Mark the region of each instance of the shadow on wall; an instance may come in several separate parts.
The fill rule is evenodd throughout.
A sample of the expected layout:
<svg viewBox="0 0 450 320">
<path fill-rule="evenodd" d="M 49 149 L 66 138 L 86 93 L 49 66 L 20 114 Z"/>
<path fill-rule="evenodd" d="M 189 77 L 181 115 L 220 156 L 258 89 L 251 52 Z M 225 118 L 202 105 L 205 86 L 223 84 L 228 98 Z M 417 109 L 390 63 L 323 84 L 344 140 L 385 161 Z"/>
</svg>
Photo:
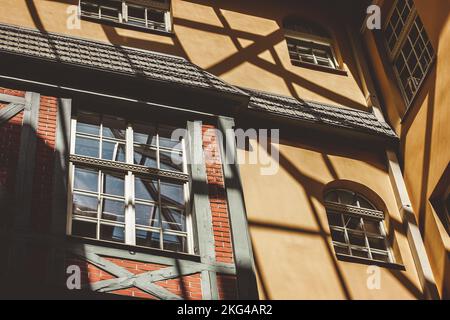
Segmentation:
<svg viewBox="0 0 450 320">
<path fill-rule="evenodd" d="M 282 59 L 276 51 L 274 46 L 285 40 L 281 21 L 276 21 L 279 28 L 267 35 L 261 35 L 257 33 L 236 29 L 232 27 L 222 12 L 225 10 L 245 15 L 273 20 L 274 13 L 281 15 L 292 15 L 291 11 L 285 10 L 286 6 L 299 6 L 295 1 L 284 0 L 280 5 L 279 1 L 259 3 L 257 7 L 253 3 L 238 1 L 218 1 L 212 2 L 204 0 L 182 0 L 191 4 L 211 7 L 221 26 L 215 25 L 175 16 L 173 20 L 175 33 L 170 38 L 172 43 L 167 43 L 151 40 L 145 40 L 135 37 L 120 35 L 115 27 L 102 24 L 103 30 L 110 43 L 118 45 L 123 45 L 181 56 L 189 59 L 189 53 L 177 34 L 177 26 L 210 33 L 228 37 L 235 47 L 235 51 L 230 55 L 208 67 L 207 71 L 219 77 L 239 67 L 245 63 L 249 63 L 283 80 L 292 97 L 302 100 L 295 87 L 299 87 L 315 93 L 337 104 L 361 110 L 367 110 L 367 106 L 355 101 L 339 92 L 331 90 L 327 87 L 314 82 L 295 72 L 299 67 L 286 68 L 282 63 Z M 41 18 L 33 0 L 26 0 L 27 7 L 37 29 L 46 32 Z M 352 58 L 344 61 L 350 70 L 351 74 L 355 75 L 355 80 L 359 82 Z M 258 56 L 267 50 L 273 61 L 268 61 Z M 71 0 L 48 0 L 68 4 L 75 4 Z M 334 17 L 330 11 L 326 17 L 325 21 L 335 21 Z M 241 45 L 240 40 L 248 41 L 252 43 L 245 47 Z M 329 1 L 319 1 L 320 5 L 330 7 Z M 345 45 L 341 43 L 340 50 L 348 51 Z M 344 57 L 353 56 L 347 52 Z M 318 10 L 322 15 L 324 10 Z M 287 51 L 287 44 L 284 49 Z"/>
<path fill-rule="evenodd" d="M 59 230 L 55 229 L 55 215 L 52 209 L 53 202 L 59 200 L 66 203 L 67 199 L 55 199 L 56 195 L 51 191 L 57 188 L 64 189 L 59 193 L 67 197 L 67 171 L 63 171 L 61 175 L 54 176 L 53 168 L 62 158 L 67 165 L 67 156 L 54 149 L 30 125 L 22 124 L 22 115 L 18 114 L 7 122 L 0 124 L 0 132 L 1 136 L 0 145 L 0 251 L 5 260 L 0 266 L 0 297 L 8 299 L 13 298 L 32 298 L 73 299 L 86 298 L 99 299 L 138 298 L 157 298 L 132 286 L 123 288 L 123 290 L 114 290 L 113 286 L 104 293 L 95 291 L 99 284 L 94 288 L 93 283 L 104 280 L 119 278 L 119 274 L 110 274 L 108 268 L 101 268 L 101 262 L 96 266 L 84 258 L 96 255 L 98 259 L 109 259 L 86 248 L 86 244 L 95 244 L 95 240 L 91 241 L 66 237 L 66 223 L 59 224 Z M 27 130 L 36 142 L 35 160 L 32 156 L 27 161 L 36 161 L 32 183 L 30 219 L 23 221 L 15 217 L 20 214 L 19 203 L 28 197 L 24 196 L 17 196 L 15 191 L 18 179 L 16 169 L 20 151 L 20 142 L 23 132 Z M 81 272 L 81 290 L 68 290 L 66 283 L 72 273 L 67 273 L 68 267 L 76 265 Z M 180 296 L 185 299 L 191 298 L 185 280 L 178 278 L 172 281 L 179 285 Z M 128 269 L 126 263 L 144 264 L 137 261 L 125 260 L 125 265 L 115 266 L 114 270 L 124 273 L 133 272 L 132 268 Z M 176 274 L 183 274 L 179 260 L 175 257 L 173 266 Z M 61 121 L 57 125 L 62 127 L 61 133 L 69 132 L 70 123 Z M 66 210 L 61 210 L 56 218 L 66 220 Z M 42 163 L 43 157 L 50 154 L 52 158 L 44 158 L 48 163 Z M 60 116 L 64 111 L 60 103 L 58 110 Z M 63 139 L 68 146 L 69 137 L 64 135 Z M 59 121 L 68 117 L 59 116 Z"/>
<path fill-rule="evenodd" d="M 303 234 L 318 237 L 322 240 L 327 249 L 327 253 L 332 262 L 336 277 L 340 284 L 342 296 L 348 299 L 356 298 L 352 292 L 352 283 L 348 282 L 342 269 L 343 263 L 349 263 L 338 261 L 335 255 L 333 247 L 331 244 L 331 236 L 329 231 L 329 227 L 322 223 L 318 212 L 314 203 L 323 203 L 323 193 L 329 185 L 322 182 L 304 173 L 290 160 L 280 151 L 279 158 L 279 163 L 282 168 L 292 176 L 295 180 L 303 189 L 307 197 L 308 211 L 313 216 L 317 229 L 313 229 L 297 227 L 293 227 L 287 224 L 279 223 L 255 221 L 250 220 L 249 225 L 250 229 L 255 228 L 277 231 L 299 235 Z M 254 247 L 254 251 L 255 265 L 261 291 L 266 299 L 276 298 L 271 291 L 271 283 L 272 275 L 265 272 L 265 266 L 263 262 L 263 253 L 259 251 L 257 247 Z M 417 299 L 423 299 L 422 290 L 414 283 L 400 270 L 385 268 L 389 273 L 397 279 L 399 283 Z M 389 234 L 393 234 L 394 231 L 406 236 L 402 223 L 391 217 Z M 335 168 L 329 160 L 327 154 L 323 154 L 324 161 L 331 175 L 334 179 L 338 179 Z M 316 281 L 326 281 L 323 278 Z M 294 273 L 299 271 L 293 268 Z"/>
</svg>

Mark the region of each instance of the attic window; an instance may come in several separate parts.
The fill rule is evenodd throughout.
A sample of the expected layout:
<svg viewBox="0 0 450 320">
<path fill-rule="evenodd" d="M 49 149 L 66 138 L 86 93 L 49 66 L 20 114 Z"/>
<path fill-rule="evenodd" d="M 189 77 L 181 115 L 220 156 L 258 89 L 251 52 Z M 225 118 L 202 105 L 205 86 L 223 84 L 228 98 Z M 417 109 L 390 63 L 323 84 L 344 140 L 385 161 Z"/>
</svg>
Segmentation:
<svg viewBox="0 0 450 320">
<path fill-rule="evenodd" d="M 165 32 L 171 32 L 172 28 L 170 9 L 170 0 L 163 0 L 159 1 L 151 0 L 80 0 L 79 5 L 79 11 L 82 18 L 116 23 L 125 26 Z"/>
<path fill-rule="evenodd" d="M 335 56 L 333 48 L 333 42 L 331 37 L 327 31 L 319 25 L 296 18 L 288 18 L 283 22 L 288 50 L 291 61 L 292 64 L 298 66 L 315 66 L 328 69 L 339 69 Z"/>
</svg>

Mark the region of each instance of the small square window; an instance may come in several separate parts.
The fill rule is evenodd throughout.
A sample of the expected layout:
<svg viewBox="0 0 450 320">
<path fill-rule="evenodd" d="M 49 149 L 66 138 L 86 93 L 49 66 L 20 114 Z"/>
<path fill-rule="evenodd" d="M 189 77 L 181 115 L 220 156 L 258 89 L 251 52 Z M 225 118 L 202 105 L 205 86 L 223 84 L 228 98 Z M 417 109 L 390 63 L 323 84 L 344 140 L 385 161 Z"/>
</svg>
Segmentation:
<svg viewBox="0 0 450 320">
<path fill-rule="evenodd" d="M 170 19 L 168 14 L 170 11 L 170 0 L 159 1 L 162 3 L 157 7 L 152 7 L 151 2 L 146 2 L 136 3 L 132 1 L 123 0 L 105 0 L 101 1 L 95 0 L 80 0 L 80 9 L 79 11 L 82 17 L 93 19 L 101 21 L 106 21 L 125 26 L 137 27 L 143 29 L 170 32 L 172 28 Z"/>
</svg>

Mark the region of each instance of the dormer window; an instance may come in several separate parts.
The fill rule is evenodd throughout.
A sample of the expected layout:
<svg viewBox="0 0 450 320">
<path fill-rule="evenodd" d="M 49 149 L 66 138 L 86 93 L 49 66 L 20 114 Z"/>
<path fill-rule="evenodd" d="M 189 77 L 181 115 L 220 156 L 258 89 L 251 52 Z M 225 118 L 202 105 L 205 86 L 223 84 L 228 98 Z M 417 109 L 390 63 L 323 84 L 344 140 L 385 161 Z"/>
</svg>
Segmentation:
<svg viewBox="0 0 450 320">
<path fill-rule="evenodd" d="M 81 18 L 115 23 L 127 26 L 165 32 L 172 32 L 172 25 L 170 11 L 170 0 L 162 0 L 158 1 L 154 0 L 80 0 L 79 5 L 79 11 Z"/>
<path fill-rule="evenodd" d="M 316 24 L 295 18 L 289 18 L 282 23 L 285 30 L 285 34 L 290 58 L 293 65 L 300 66 L 317 66 L 322 68 L 339 69 L 339 66 L 335 57 L 333 46 L 333 42 L 331 37 L 327 30 Z"/>
</svg>

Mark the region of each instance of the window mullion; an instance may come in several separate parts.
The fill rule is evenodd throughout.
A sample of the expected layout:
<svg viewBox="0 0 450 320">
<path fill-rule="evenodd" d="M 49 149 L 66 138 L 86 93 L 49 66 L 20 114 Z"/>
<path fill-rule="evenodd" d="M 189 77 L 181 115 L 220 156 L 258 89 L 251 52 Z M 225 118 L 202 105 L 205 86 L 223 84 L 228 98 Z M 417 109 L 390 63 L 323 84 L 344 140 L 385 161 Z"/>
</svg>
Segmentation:
<svg viewBox="0 0 450 320">
<path fill-rule="evenodd" d="M 135 199 L 134 182 L 134 176 L 130 170 L 125 177 L 125 200 L 126 204 L 125 209 L 125 243 L 131 245 L 135 245 L 135 209 L 134 211 L 135 206 L 135 202 L 134 197 Z"/>
<path fill-rule="evenodd" d="M 103 172 L 104 171 L 100 170 L 98 172 L 98 185 L 97 198 L 98 202 L 97 219 L 97 223 L 96 238 L 99 239 L 100 239 L 100 228 L 102 209 L 102 199 L 101 195 L 103 192 Z"/>
<path fill-rule="evenodd" d="M 125 178 L 125 243 L 132 245 L 135 245 L 136 238 L 135 235 L 135 201 L 134 178 L 134 174 L 129 170 Z M 126 129 L 126 134 L 125 138 L 126 142 L 125 147 L 125 162 L 129 164 L 133 164 L 134 135 L 132 126 L 129 122 Z"/>
</svg>

